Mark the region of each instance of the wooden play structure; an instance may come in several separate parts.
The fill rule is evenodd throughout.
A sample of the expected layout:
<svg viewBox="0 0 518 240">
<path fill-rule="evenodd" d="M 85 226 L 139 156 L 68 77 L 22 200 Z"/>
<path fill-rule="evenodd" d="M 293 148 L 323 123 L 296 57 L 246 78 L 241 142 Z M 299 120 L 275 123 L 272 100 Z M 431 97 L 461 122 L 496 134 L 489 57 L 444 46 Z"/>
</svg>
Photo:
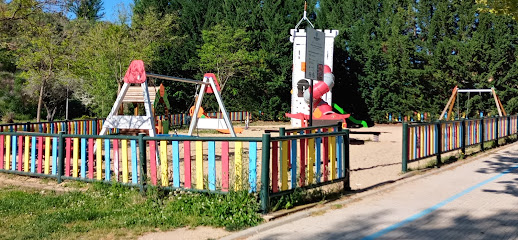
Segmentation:
<svg viewBox="0 0 518 240">
<path fill-rule="evenodd" d="M 225 129 L 234 137 L 236 137 L 233 127 L 220 95 L 219 88 L 215 75 L 211 73 L 205 74 L 203 80 L 197 80 L 174 77 L 145 72 L 144 63 L 142 60 L 134 60 L 131 63 L 124 77 L 124 84 L 119 93 L 110 113 L 107 117 L 102 129 L 99 135 L 105 135 L 109 128 L 122 129 L 132 129 L 145 130 L 149 132 L 149 136 L 154 137 L 156 133 L 155 131 L 154 116 L 151 106 L 151 101 L 150 90 L 147 83 L 146 78 L 149 77 L 201 85 L 195 105 L 194 116 L 198 116 L 203 99 L 204 93 L 214 93 L 217 100 L 223 116 L 223 121 L 218 126 L 218 128 Z M 145 116 L 118 115 L 118 110 L 123 102 L 144 102 Z M 188 135 L 192 135 L 194 128 L 197 128 L 199 120 L 197 117 L 193 117 L 189 129 Z M 139 86 L 131 86 L 134 85 L 140 85 L 140 91 L 143 95 L 137 94 Z M 156 89 L 150 89 L 153 91 L 156 93 Z M 134 89 L 130 92 L 128 89 Z M 155 96 L 153 93 L 153 102 Z M 219 121 L 217 118 L 213 120 Z"/>
<path fill-rule="evenodd" d="M 455 104 L 455 100 L 457 100 L 457 105 L 459 105 L 458 100 L 459 100 L 458 95 L 458 93 L 489 93 L 493 96 L 497 110 L 498 110 L 499 116 L 507 116 L 506 112 L 494 88 L 486 89 L 459 89 L 458 86 L 455 86 L 452 92 L 452 94 L 447 103 L 440 116 L 439 115 L 439 120 L 442 120 L 448 110 L 447 114 L 446 119 L 451 119 L 452 115 L 452 111 Z"/>
</svg>

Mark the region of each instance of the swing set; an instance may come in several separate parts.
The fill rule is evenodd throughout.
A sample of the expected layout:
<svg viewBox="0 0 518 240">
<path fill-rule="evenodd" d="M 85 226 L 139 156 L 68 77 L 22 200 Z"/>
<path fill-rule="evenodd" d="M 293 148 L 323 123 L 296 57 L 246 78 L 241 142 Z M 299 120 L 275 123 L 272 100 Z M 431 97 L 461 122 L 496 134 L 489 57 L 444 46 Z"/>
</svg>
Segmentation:
<svg viewBox="0 0 518 240">
<path fill-rule="evenodd" d="M 202 104 L 204 93 L 213 93 L 215 96 L 223 115 L 223 127 L 228 130 L 232 137 L 237 137 L 220 95 L 215 74 L 209 73 L 205 74 L 202 80 L 197 80 L 174 77 L 145 72 L 144 64 L 142 60 L 134 60 L 131 63 L 124 77 L 124 84 L 119 93 L 110 113 L 107 117 L 99 135 L 105 135 L 108 129 L 112 128 L 119 129 L 131 129 L 148 130 L 151 137 L 155 137 L 155 127 L 153 113 L 151 107 L 151 100 L 147 83 L 146 77 L 159 78 L 159 79 L 175 81 L 201 85 L 195 105 L 194 116 L 197 116 Z M 118 111 L 129 89 L 132 84 L 141 86 L 144 106 L 146 115 L 142 116 L 118 115 Z M 189 129 L 188 135 L 192 136 L 194 129 L 199 128 L 198 123 L 200 119 L 193 117 Z"/>
<path fill-rule="evenodd" d="M 452 111 L 455 104 L 455 100 L 457 100 L 457 116 L 460 116 L 459 109 L 459 100 L 458 93 L 468 93 L 468 98 L 470 93 L 489 93 L 493 96 L 497 110 L 498 110 L 499 116 L 507 116 L 506 112 L 499 98 L 496 93 L 495 89 L 493 87 L 489 89 L 460 89 L 456 85 L 454 89 L 453 89 L 451 97 L 450 97 L 448 102 L 440 115 L 438 120 L 442 120 L 444 116 L 447 119 L 451 119 L 452 115 Z M 446 112 L 447 110 L 447 115 L 445 116 Z"/>
</svg>

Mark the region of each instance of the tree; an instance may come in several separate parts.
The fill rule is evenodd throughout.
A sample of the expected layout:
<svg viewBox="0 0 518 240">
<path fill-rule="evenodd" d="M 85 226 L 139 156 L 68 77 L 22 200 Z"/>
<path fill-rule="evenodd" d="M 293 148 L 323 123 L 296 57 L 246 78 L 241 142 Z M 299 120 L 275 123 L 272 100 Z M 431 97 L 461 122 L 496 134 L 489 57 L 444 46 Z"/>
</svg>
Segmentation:
<svg viewBox="0 0 518 240">
<path fill-rule="evenodd" d="M 104 17 L 105 12 L 102 12 L 104 9 L 102 0 L 72 0 L 69 4 L 69 11 L 75 14 L 77 18 L 80 18 L 93 21 L 97 21 Z"/>
<path fill-rule="evenodd" d="M 478 0 L 475 2 L 482 5 L 482 6 L 479 10 L 483 12 L 488 12 L 496 14 L 507 15 L 509 15 L 513 17 L 513 19 L 517 20 L 518 18 L 518 2 L 515 0 Z"/>
<path fill-rule="evenodd" d="M 76 47 L 70 41 L 71 34 L 65 31 L 66 18 L 59 14 L 45 13 L 41 13 L 34 16 L 33 24 L 28 24 L 24 26 L 24 35 L 20 36 L 21 44 L 17 51 L 19 57 L 17 65 L 23 72 L 21 76 L 27 79 L 27 86 L 24 90 L 32 97 L 34 93 L 38 93 L 37 102 L 38 102 L 37 121 L 40 121 L 41 108 L 44 105 L 47 111 L 47 120 L 52 121 L 57 106 L 49 101 L 45 101 L 44 97 L 48 94 L 47 89 L 53 89 L 58 85 L 62 85 L 66 80 L 71 78 L 70 63 L 76 51 L 72 49 Z M 50 99 L 59 98 L 64 98 L 63 94 L 51 95 Z"/>
</svg>

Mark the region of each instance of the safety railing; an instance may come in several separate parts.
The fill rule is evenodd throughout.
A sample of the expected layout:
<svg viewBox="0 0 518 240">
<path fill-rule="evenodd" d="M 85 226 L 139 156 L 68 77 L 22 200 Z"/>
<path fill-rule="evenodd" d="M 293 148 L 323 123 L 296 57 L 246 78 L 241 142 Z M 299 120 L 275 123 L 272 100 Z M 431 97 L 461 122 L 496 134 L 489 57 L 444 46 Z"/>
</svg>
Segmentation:
<svg viewBox="0 0 518 240">
<path fill-rule="evenodd" d="M 407 172 L 407 162 L 415 161 L 436 156 L 437 158 L 437 165 L 441 165 L 441 154 L 460 149 L 464 155 L 466 147 L 479 144 L 482 152 L 484 149 L 484 143 L 488 141 L 494 141 L 498 146 L 498 139 L 517 134 L 518 124 L 518 115 L 510 116 L 475 119 L 468 119 L 453 121 L 438 121 L 434 123 L 411 124 L 403 123 L 403 133 L 402 170 Z"/>
<path fill-rule="evenodd" d="M 349 189 L 349 132 L 329 128 L 328 131 L 319 133 L 301 132 L 287 136 L 272 137 L 265 133 L 261 138 L 201 137 L 147 137 L 142 134 L 138 136 L 65 134 L 61 132 L 57 134 L 21 132 L 0 132 L 0 172 L 11 173 L 30 176 L 55 178 L 59 182 L 65 180 L 74 180 L 90 182 L 120 183 L 124 185 L 139 187 L 143 192 L 149 185 L 160 187 L 167 190 L 182 189 L 189 191 L 214 192 L 221 193 L 244 190 L 260 193 L 263 210 L 268 211 L 271 197 L 287 194 L 297 188 L 310 188 L 338 182 L 344 182 L 344 189 Z"/>
</svg>

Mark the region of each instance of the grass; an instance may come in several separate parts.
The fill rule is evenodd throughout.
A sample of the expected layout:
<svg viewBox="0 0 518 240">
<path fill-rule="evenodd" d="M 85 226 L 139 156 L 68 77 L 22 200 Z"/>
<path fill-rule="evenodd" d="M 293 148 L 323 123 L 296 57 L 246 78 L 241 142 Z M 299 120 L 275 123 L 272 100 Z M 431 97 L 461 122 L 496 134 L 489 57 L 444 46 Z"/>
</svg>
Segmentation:
<svg viewBox="0 0 518 240">
<path fill-rule="evenodd" d="M 108 186 L 100 184 L 89 184 L 88 191 L 73 191 L 64 193 L 46 192 L 9 187 L 0 189 L 0 224 L 2 228 L 0 239 L 64 239 L 135 238 L 143 233 L 160 229 L 164 230 L 187 226 L 193 227 L 202 225 L 217 227 L 224 227 L 228 230 L 236 230 L 259 224 L 263 220 L 257 212 L 259 208 L 256 198 L 245 192 L 237 192 L 224 195 L 179 193 L 173 194 L 167 194 L 159 189 L 148 189 L 146 196 L 142 196 L 138 191 L 117 185 Z"/>
</svg>

